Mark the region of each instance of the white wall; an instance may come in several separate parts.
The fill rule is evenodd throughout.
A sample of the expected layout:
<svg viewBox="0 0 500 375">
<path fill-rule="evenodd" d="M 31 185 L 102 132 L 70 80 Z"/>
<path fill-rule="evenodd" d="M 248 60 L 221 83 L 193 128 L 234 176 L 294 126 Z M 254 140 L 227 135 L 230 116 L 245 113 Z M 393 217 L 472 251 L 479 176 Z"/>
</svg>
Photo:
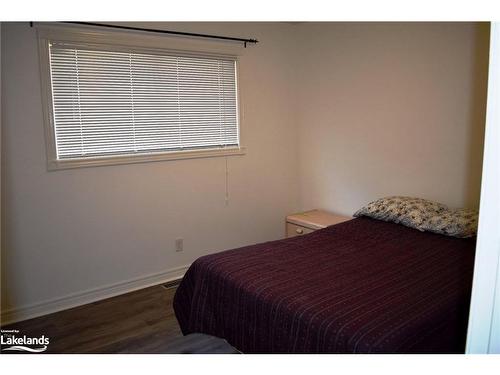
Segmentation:
<svg viewBox="0 0 500 375">
<path fill-rule="evenodd" d="M 479 197 L 486 86 L 488 46 L 488 26 L 469 23 L 308 23 L 299 25 L 299 41 L 301 61 L 299 72 L 299 148 L 301 195 L 301 205 L 303 209 L 322 207 L 344 214 L 350 214 L 371 200 L 388 195 L 403 195 L 418 196 L 442 202 L 455 207 L 478 207 Z"/>
<path fill-rule="evenodd" d="M 82 292 L 174 269 L 208 253 L 284 237 L 284 215 L 297 209 L 298 193 L 295 122 L 296 118 L 291 97 L 294 93 L 294 75 L 291 55 L 294 50 L 293 40 L 288 38 L 291 24 L 154 24 L 155 29 L 161 27 L 179 30 L 258 38 L 262 43 L 248 47 L 240 62 L 240 83 L 244 106 L 243 140 L 247 155 L 228 158 L 230 199 L 229 206 L 225 206 L 225 158 L 198 159 L 79 169 L 47 172 L 38 65 L 36 31 L 26 23 L 2 24 L 2 88 L 4 129 L 3 134 L 3 207 L 5 214 L 2 253 L 2 309 L 11 320 L 26 313 L 34 315 L 65 305 L 57 299 L 70 296 L 69 302 L 83 303 L 86 299 L 76 298 Z M 179 237 L 184 237 L 184 252 L 175 253 L 174 240 Z"/>
</svg>

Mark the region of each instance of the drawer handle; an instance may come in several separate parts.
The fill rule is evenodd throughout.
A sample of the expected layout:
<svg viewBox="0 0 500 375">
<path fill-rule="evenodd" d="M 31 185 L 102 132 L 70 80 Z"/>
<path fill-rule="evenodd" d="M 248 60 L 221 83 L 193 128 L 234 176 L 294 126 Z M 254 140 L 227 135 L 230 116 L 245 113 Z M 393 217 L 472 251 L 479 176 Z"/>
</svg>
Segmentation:
<svg viewBox="0 0 500 375">
<path fill-rule="evenodd" d="M 303 234 L 303 229 L 297 228 L 296 231 L 297 234 Z"/>
</svg>

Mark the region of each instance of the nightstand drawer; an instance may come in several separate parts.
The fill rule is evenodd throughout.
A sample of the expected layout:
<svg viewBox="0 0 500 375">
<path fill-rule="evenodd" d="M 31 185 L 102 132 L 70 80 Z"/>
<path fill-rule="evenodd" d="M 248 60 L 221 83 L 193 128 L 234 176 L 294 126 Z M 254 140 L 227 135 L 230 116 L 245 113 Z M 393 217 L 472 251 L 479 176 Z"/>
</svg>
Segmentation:
<svg viewBox="0 0 500 375">
<path fill-rule="evenodd" d="M 305 234 L 311 233 L 315 230 L 301 226 L 291 223 L 287 222 L 286 225 L 286 234 L 287 238 L 288 238 Z"/>
<path fill-rule="evenodd" d="M 352 217 L 343 216 L 325 211 L 316 209 L 312 210 L 293 214 L 286 216 L 286 238 L 310 233 L 316 230 L 321 229 L 352 219 Z"/>
</svg>

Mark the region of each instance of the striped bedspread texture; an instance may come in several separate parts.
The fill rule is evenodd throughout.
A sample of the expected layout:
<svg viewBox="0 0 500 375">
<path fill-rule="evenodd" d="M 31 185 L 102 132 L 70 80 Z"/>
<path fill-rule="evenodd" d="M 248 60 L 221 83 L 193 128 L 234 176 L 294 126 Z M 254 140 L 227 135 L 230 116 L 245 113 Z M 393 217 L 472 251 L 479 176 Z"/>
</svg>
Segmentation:
<svg viewBox="0 0 500 375">
<path fill-rule="evenodd" d="M 178 288 L 174 300 L 174 309 L 183 333 L 204 333 L 223 338 L 243 353 L 464 353 L 474 259 L 475 239 L 461 239 L 419 231 L 396 224 L 361 217 L 302 236 L 248 246 L 201 257 L 191 265 Z"/>
</svg>

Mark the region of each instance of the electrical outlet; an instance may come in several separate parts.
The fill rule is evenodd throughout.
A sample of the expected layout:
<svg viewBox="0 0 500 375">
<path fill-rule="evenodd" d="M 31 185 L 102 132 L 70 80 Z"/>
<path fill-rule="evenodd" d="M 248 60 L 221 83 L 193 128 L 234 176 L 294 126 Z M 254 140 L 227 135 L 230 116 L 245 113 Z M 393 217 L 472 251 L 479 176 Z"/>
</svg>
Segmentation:
<svg viewBox="0 0 500 375">
<path fill-rule="evenodd" d="M 175 241 L 175 250 L 176 252 L 180 252 L 183 251 L 183 238 L 177 238 Z"/>
</svg>

